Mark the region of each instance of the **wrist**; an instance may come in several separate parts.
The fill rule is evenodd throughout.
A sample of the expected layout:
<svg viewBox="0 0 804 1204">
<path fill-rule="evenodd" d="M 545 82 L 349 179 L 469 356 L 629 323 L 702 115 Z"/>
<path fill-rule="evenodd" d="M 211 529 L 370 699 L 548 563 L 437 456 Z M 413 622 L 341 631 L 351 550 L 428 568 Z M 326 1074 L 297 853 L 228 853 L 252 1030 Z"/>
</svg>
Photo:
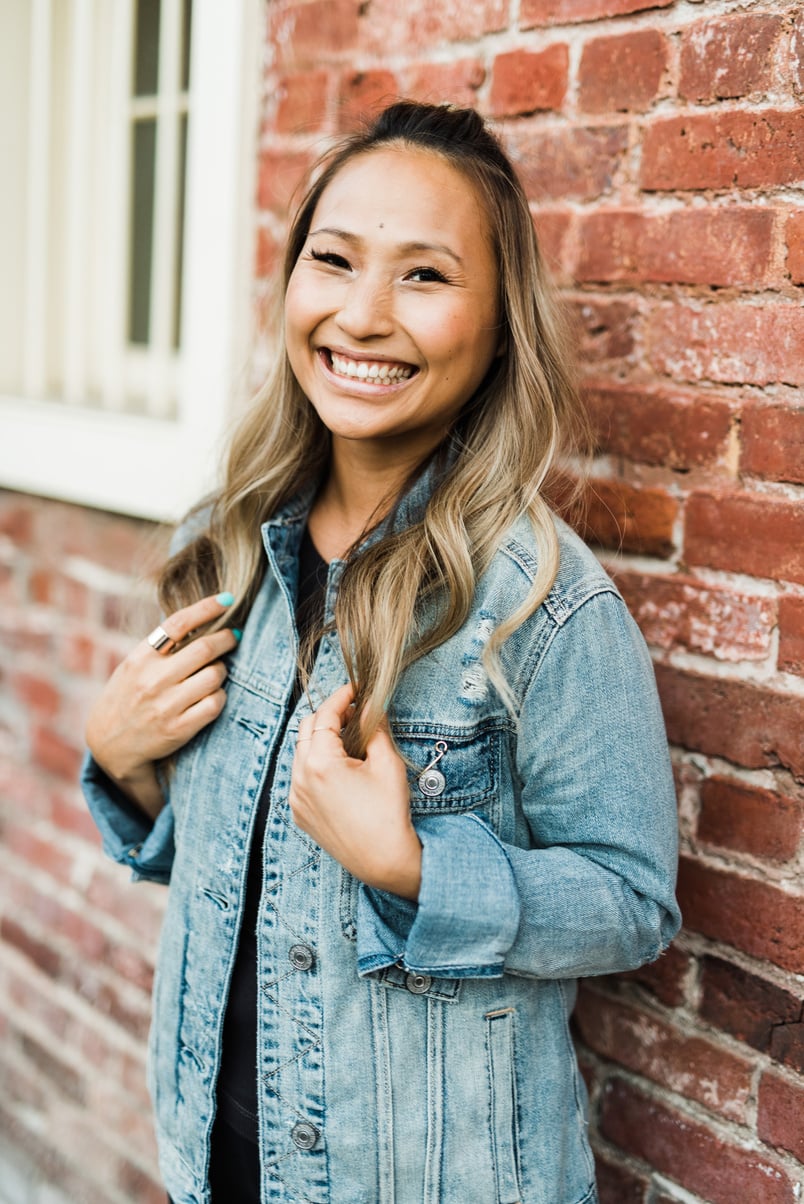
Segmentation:
<svg viewBox="0 0 804 1204">
<path fill-rule="evenodd" d="M 402 847 L 397 847 L 392 861 L 379 868 L 370 885 L 414 902 L 418 900 L 421 884 L 422 858 L 422 845 L 412 825 Z"/>
<path fill-rule="evenodd" d="M 150 818 L 155 819 L 164 806 L 164 799 L 154 763 L 149 763 L 128 769 L 121 769 L 107 764 L 93 753 L 98 764 L 110 780 L 126 797 L 142 809 Z"/>
</svg>

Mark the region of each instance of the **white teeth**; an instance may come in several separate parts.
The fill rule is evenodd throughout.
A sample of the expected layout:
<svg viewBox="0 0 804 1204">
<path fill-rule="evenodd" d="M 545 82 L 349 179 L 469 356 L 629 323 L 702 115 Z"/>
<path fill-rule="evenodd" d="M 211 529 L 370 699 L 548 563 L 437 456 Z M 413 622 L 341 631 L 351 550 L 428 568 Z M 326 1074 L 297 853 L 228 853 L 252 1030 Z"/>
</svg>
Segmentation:
<svg viewBox="0 0 804 1204">
<path fill-rule="evenodd" d="M 412 375 L 414 370 L 411 366 L 401 365 L 390 365 L 386 362 L 355 361 L 331 353 L 331 360 L 332 368 L 337 374 L 360 380 L 378 380 L 386 382 L 400 381 L 408 378 Z"/>
</svg>

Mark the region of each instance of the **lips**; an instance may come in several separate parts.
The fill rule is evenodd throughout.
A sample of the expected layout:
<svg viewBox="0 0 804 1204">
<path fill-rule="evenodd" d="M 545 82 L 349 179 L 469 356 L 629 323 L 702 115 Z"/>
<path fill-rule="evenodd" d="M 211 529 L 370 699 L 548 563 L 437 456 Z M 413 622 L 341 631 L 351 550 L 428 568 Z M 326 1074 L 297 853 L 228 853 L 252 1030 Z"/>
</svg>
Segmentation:
<svg viewBox="0 0 804 1204">
<path fill-rule="evenodd" d="M 409 379 L 419 371 L 415 365 L 399 361 L 363 358 L 356 358 L 324 348 L 320 352 L 328 369 L 335 375 L 349 380 L 379 385 L 394 385 Z"/>
</svg>

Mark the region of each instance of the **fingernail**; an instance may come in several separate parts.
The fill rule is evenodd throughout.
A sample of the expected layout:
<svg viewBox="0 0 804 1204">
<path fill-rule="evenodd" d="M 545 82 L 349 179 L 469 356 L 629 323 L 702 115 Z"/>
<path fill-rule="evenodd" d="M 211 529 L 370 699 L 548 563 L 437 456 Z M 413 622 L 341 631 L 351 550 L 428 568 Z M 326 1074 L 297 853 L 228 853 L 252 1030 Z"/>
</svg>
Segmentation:
<svg viewBox="0 0 804 1204">
<path fill-rule="evenodd" d="M 232 633 L 237 641 L 239 643 L 242 638 L 242 632 L 240 629 L 232 628 Z"/>
<path fill-rule="evenodd" d="M 227 607 L 231 606 L 234 602 L 234 595 L 227 591 L 225 591 L 218 594 L 215 600 L 221 605 Z"/>
</svg>

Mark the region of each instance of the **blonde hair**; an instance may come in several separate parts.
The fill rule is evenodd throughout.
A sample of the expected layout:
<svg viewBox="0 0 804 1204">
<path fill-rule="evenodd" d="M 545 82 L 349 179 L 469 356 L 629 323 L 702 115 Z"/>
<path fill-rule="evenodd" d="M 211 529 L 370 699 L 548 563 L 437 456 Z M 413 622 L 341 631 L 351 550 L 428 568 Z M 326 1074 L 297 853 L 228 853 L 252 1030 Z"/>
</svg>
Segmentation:
<svg viewBox="0 0 804 1204">
<path fill-rule="evenodd" d="M 428 150 L 443 157 L 475 187 L 486 213 L 499 271 L 499 306 L 505 352 L 495 358 L 474 397 L 468 402 L 448 440 L 454 452 L 438 476 L 424 513 L 403 530 L 384 529 L 366 548 L 355 544 L 347 556 L 335 606 L 335 623 L 357 706 L 343 737 L 351 755 L 361 755 L 405 667 L 452 636 L 467 619 L 477 582 L 513 522 L 525 514 L 530 518 L 539 550 L 537 575 L 525 601 L 499 625 L 485 649 L 487 670 L 505 701 L 510 695 L 499 665 L 499 647 L 540 604 L 553 584 L 558 565 L 558 544 L 545 487 L 563 452 L 578 444 L 584 430 L 563 323 L 538 250 L 526 195 L 499 141 L 473 110 L 400 101 L 385 109 L 366 131 L 350 136 L 326 155 L 291 224 L 284 264 L 284 289 L 305 241 L 317 203 L 331 180 L 353 158 L 389 144 Z M 262 581 L 265 562 L 258 528 L 284 501 L 325 475 L 330 436 L 296 381 L 283 348 L 264 388 L 232 439 L 223 486 L 212 503 L 207 530 L 167 563 L 160 581 L 160 601 L 167 611 L 225 586 L 238 600 L 224 622 L 242 625 Z"/>
</svg>

